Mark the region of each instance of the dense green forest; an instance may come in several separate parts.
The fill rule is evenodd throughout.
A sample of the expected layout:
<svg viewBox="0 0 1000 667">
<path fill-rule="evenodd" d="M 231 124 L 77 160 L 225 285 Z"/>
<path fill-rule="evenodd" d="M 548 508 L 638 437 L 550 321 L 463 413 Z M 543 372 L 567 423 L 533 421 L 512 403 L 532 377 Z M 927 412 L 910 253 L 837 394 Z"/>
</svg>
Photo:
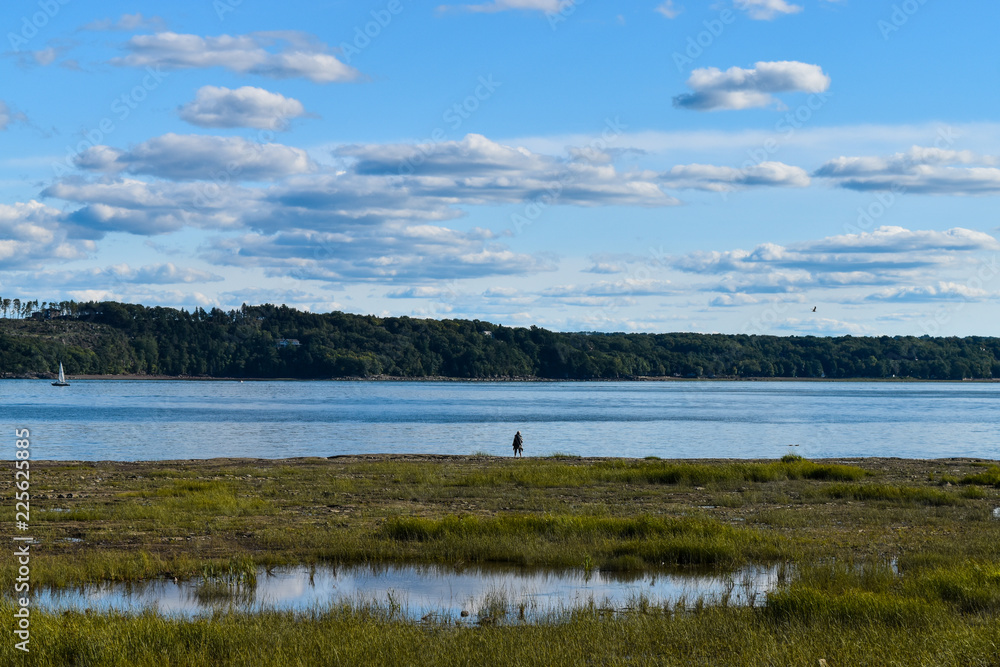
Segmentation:
<svg viewBox="0 0 1000 667">
<path fill-rule="evenodd" d="M 679 333 L 655 334 L 558 333 L 538 328 L 512 328 L 475 320 L 428 320 L 405 317 L 383 318 L 342 313 L 314 314 L 274 305 L 246 306 L 233 310 L 181 310 L 110 302 L 92 303 L 61 302 L 19 309 L 12 318 L 0 299 L 0 377 L 30 377 L 53 373 L 61 360 L 69 374 L 124 374 L 250 378 L 410 377 L 595 379 L 666 376 L 691 377 L 907 378 L 948 380 L 1000 378 L 1000 339 L 981 337 L 789 337 Z"/>
</svg>

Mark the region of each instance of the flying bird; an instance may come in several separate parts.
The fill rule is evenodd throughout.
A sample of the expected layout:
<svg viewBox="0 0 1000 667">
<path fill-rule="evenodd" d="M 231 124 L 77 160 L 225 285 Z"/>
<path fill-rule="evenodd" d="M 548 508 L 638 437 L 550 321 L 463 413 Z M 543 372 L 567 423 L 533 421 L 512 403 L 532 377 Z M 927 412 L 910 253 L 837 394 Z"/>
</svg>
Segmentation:
<svg viewBox="0 0 1000 667">
<path fill-rule="evenodd" d="M 815 305 L 812 310 L 812 312 L 816 313 L 815 312 L 817 311 L 817 307 Z"/>
</svg>

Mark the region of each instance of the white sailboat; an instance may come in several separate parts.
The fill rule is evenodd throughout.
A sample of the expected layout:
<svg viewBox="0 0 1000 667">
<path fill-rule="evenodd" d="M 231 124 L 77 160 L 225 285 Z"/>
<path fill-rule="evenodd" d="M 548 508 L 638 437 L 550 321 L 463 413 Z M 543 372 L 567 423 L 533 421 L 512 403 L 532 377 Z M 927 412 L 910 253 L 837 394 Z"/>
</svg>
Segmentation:
<svg viewBox="0 0 1000 667">
<path fill-rule="evenodd" d="M 58 386 L 60 387 L 65 386 L 69 386 L 69 384 L 66 380 L 62 363 L 60 361 L 59 367 L 58 380 L 52 383 L 51 382 L 52 386 Z"/>
</svg>

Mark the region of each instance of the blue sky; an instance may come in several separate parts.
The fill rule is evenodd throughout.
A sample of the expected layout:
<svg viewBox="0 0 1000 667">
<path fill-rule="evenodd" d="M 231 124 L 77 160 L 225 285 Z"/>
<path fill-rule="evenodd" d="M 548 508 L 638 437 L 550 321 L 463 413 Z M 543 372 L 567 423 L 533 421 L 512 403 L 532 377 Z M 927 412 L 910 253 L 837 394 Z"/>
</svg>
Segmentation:
<svg viewBox="0 0 1000 667">
<path fill-rule="evenodd" d="M 790 335 L 994 335 L 998 327 L 1000 162 L 998 4 L 984 2 L 812 0 L 629 1 L 503 0 L 439 6 L 402 0 L 331 2 L 207 0 L 160 3 L 18 0 L 4 4 L 0 91 L 0 296 L 49 300 L 109 299 L 190 308 L 272 302 L 320 311 L 481 319 L 564 330 L 745 332 Z"/>
</svg>

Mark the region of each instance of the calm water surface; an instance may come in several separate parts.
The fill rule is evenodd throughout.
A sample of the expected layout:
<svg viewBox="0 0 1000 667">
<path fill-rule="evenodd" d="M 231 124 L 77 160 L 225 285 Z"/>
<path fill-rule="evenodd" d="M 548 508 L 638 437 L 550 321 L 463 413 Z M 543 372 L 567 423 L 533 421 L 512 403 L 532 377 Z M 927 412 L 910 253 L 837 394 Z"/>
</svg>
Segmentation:
<svg viewBox="0 0 1000 667">
<path fill-rule="evenodd" d="M 468 568 L 461 570 L 446 567 L 405 565 L 381 567 L 299 567 L 278 569 L 269 574 L 259 569 L 255 588 L 228 588 L 229 595 L 206 597 L 200 579 L 177 582 L 163 580 L 129 585 L 119 583 L 90 585 L 77 589 L 44 589 L 36 591 L 33 603 L 47 609 L 88 609 L 139 612 L 152 608 L 166 615 L 193 616 L 212 613 L 213 609 L 231 607 L 244 611 L 267 609 L 304 611 L 342 603 L 375 602 L 384 606 L 398 605 L 401 613 L 411 618 L 420 618 L 429 613 L 439 613 L 442 619 L 458 619 L 462 611 L 468 612 L 471 621 L 494 600 L 505 600 L 513 610 L 523 602 L 528 618 L 592 602 L 600 607 L 622 609 L 634 604 L 640 597 L 655 605 L 693 604 L 699 599 L 712 604 L 727 596 L 732 605 L 762 604 L 766 592 L 777 586 L 777 568 L 749 567 L 729 575 L 665 574 L 646 574 L 638 576 L 617 576 L 600 572 L 525 570 L 513 568 Z"/>
<path fill-rule="evenodd" d="M 571 454 L 677 458 L 776 458 L 790 451 L 809 457 L 893 456 L 911 458 L 966 457 L 1000 458 L 1000 384 L 956 383 L 687 382 L 501 383 L 413 382 L 236 382 L 77 380 L 68 388 L 54 388 L 46 381 L 0 380 L 0 406 L 8 429 L 30 427 L 35 459 L 148 460 L 229 457 L 276 458 L 366 453 L 510 454 L 510 442 L 516 429 L 524 435 L 526 457 L 562 452 Z M 10 459 L 13 447 L 4 447 L 4 458 Z"/>
</svg>

